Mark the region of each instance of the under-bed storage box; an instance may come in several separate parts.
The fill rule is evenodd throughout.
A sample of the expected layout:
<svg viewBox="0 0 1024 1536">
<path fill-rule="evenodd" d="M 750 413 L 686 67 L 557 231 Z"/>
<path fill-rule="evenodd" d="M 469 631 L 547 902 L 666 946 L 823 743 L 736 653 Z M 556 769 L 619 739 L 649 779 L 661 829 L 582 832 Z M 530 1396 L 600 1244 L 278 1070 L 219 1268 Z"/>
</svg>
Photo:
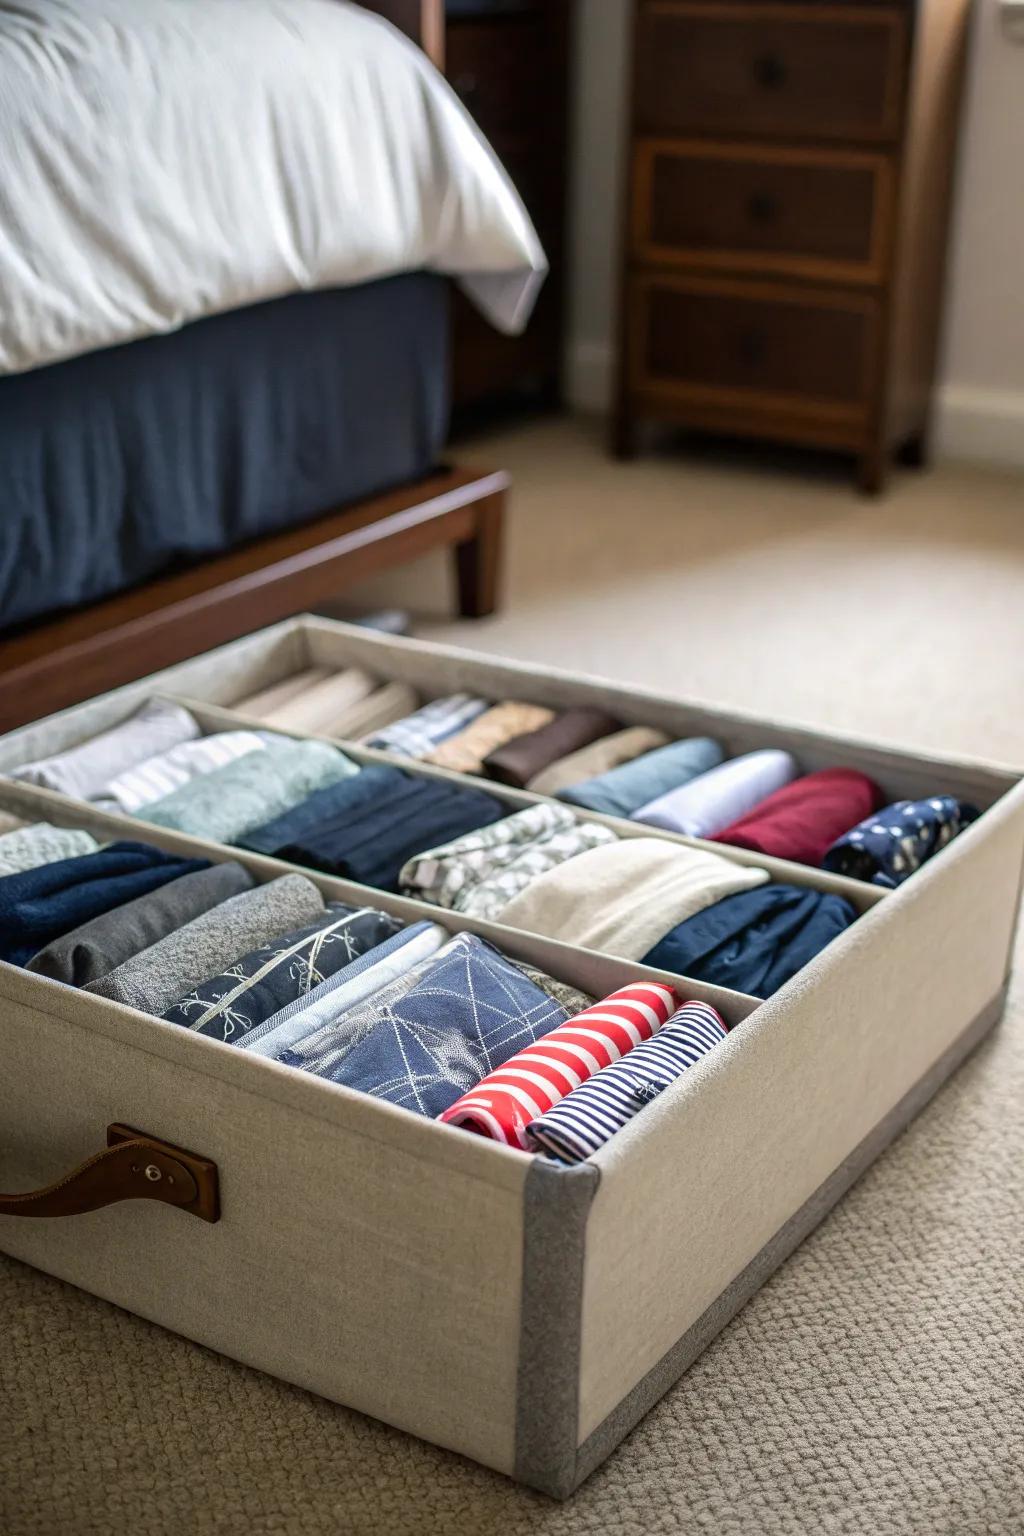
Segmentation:
<svg viewBox="0 0 1024 1536">
<path fill-rule="evenodd" d="M 98 1148 L 107 1124 L 122 1121 L 216 1161 L 224 1214 L 215 1226 L 145 1201 L 64 1220 L 0 1219 L 0 1248 L 198 1341 L 564 1497 L 605 1456 L 934 1091 L 1001 1013 L 1024 861 L 1024 793 L 1013 771 L 984 763 L 927 758 L 480 656 L 308 619 L 279 626 L 0 741 L 0 771 L 95 733 L 156 692 L 221 707 L 306 665 L 356 664 L 434 695 L 457 688 L 556 705 L 596 702 L 620 718 L 684 734 L 712 732 L 733 752 L 771 744 L 788 748 L 807 770 L 839 763 L 868 770 L 894 798 L 946 790 L 976 801 L 983 816 L 895 892 L 866 892 L 858 921 L 768 1002 L 719 997 L 733 1033 L 584 1164 L 571 1169 L 498 1146 L 8 966 L 0 966 L 0 1039 L 4 1062 L 0 1179 L 7 1190 L 48 1183 Z M 600 994 L 636 975 L 638 967 L 494 925 L 454 919 L 580 987 Z M 123 837 L 126 823 L 40 790 L 0 784 L 0 808 Z M 136 824 L 136 834 L 171 849 L 211 852 L 196 840 Z M 453 917 L 397 896 L 373 898 L 400 915 Z M 277 860 L 240 855 L 260 879 L 282 872 Z M 322 890 L 340 899 L 366 891 L 320 877 Z M 682 980 L 684 997 L 715 994 Z"/>
</svg>

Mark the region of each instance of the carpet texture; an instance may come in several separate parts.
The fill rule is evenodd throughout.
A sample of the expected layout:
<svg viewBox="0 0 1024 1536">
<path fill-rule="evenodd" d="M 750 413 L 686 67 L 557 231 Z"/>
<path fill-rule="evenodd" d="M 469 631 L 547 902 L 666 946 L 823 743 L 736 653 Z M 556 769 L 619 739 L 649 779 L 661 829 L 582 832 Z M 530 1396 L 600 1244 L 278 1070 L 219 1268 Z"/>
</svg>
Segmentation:
<svg viewBox="0 0 1024 1536">
<path fill-rule="evenodd" d="M 679 1532 L 734 1536 L 1021 1536 L 1024 1516 L 1024 977 L 1002 1026 L 571 1502 L 561 1507 L 457 1458 L 220 1358 L 8 1259 L 0 1259 L 0 1529 L 8 1536 L 250 1536 L 660 1536 Z M 890 499 L 860 502 L 844 484 L 678 460 L 611 466 L 589 433 L 562 423 L 514 433 L 474 450 L 482 460 L 509 465 L 517 479 L 508 610 L 489 624 L 445 626 L 445 634 L 479 647 L 601 670 L 648 684 L 938 748 L 1024 760 L 1019 700 L 1024 650 L 1024 541 L 1020 483 L 960 470 L 898 480 Z M 629 582 L 630 605 L 608 603 Z"/>
</svg>

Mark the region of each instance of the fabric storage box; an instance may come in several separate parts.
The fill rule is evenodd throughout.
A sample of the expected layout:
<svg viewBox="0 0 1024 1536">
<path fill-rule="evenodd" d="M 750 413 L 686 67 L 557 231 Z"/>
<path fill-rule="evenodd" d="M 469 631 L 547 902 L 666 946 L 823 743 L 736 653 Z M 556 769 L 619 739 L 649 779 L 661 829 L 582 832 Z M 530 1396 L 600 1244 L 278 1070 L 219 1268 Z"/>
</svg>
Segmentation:
<svg viewBox="0 0 1024 1536">
<path fill-rule="evenodd" d="M 305 665 L 356 664 L 434 695 L 457 689 L 560 706 L 585 702 L 676 734 L 714 733 L 732 753 L 772 744 L 792 751 L 807 770 L 839 763 L 868 770 L 894 798 L 946 791 L 974 800 L 985 814 L 894 893 L 860 890 L 861 919 L 767 1003 L 677 980 L 683 996 L 708 997 L 737 1029 L 586 1163 L 571 1169 L 472 1137 L 5 965 L 0 967 L 5 1081 L 0 1177 L 8 1191 L 49 1183 L 98 1150 L 106 1125 L 122 1122 L 213 1160 L 219 1168 L 223 1218 L 214 1226 L 151 1202 L 125 1203 L 63 1221 L 0 1217 L 0 1246 L 14 1255 L 220 1351 L 460 1452 L 555 1495 L 565 1496 L 605 1457 L 999 1018 L 1004 996 L 1024 858 L 1024 794 L 1013 771 L 979 762 L 927 758 L 449 649 L 306 618 L 287 623 L 16 733 L 0 742 L 0 771 L 103 730 L 153 693 L 200 701 L 215 724 L 232 701 Z M 411 919 L 427 915 L 482 934 L 510 953 L 598 994 L 650 970 L 375 892 L 374 903 Z M 202 842 L 98 813 L 41 789 L 0 785 L 0 808 L 122 837 L 126 828 L 167 849 L 210 851 Z M 314 876 L 326 895 L 367 898 L 365 889 Z M 288 866 L 231 851 L 263 879 Z"/>
</svg>

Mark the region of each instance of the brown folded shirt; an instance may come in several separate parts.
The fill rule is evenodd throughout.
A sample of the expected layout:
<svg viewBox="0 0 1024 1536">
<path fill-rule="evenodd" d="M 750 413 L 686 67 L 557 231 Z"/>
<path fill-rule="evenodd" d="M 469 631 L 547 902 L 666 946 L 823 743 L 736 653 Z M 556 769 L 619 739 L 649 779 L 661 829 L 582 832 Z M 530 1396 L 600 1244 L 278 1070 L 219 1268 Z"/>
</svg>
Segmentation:
<svg viewBox="0 0 1024 1536">
<path fill-rule="evenodd" d="M 478 716 L 467 727 L 439 745 L 424 761 L 470 775 L 482 773 L 484 759 L 503 744 L 520 735 L 534 732 L 555 718 L 553 710 L 519 701 L 503 701 Z"/>
<path fill-rule="evenodd" d="M 620 729 L 621 723 L 603 712 L 594 708 L 576 707 L 561 713 L 540 728 L 515 737 L 493 751 L 484 760 L 483 767 L 488 776 L 507 785 L 521 788 L 552 763 L 585 746 Z"/>
</svg>

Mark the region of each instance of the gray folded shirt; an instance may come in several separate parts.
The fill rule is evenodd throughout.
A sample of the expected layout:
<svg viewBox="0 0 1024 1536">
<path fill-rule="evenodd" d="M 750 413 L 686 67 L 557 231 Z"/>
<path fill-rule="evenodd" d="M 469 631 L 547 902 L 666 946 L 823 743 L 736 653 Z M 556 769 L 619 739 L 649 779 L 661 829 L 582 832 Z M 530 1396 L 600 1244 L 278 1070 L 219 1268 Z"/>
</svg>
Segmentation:
<svg viewBox="0 0 1024 1536">
<path fill-rule="evenodd" d="M 104 977 L 131 959 L 218 905 L 253 887 L 253 878 L 239 863 L 229 861 L 187 874 L 135 900 L 104 913 L 53 941 L 28 961 L 28 970 L 81 988 Z"/>
<path fill-rule="evenodd" d="M 157 1016 L 179 1000 L 200 981 L 219 972 L 253 950 L 310 921 L 325 909 L 319 890 L 305 876 L 290 874 L 232 897 L 132 957 L 105 976 L 89 984 L 85 990 Z"/>
</svg>

